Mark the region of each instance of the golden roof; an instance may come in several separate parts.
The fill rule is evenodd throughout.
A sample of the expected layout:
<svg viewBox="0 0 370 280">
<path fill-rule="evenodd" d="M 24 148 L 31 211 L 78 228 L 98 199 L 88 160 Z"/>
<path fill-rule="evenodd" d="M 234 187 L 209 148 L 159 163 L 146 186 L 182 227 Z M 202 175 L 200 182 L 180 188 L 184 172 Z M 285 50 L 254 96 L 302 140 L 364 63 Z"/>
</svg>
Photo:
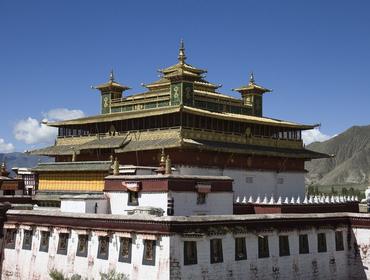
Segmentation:
<svg viewBox="0 0 370 280">
<path fill-rule="evenodd" d="M 122 91 L 124 91 L 132 88 L 129 87 L 124 85 L 123 85 L 119 83 L 114 80 L 114 75 L 113 70 L 111 70 L 108 82 L 106 83 L 104 83 L 94 87 L 96 89 L 103 90 L 101 89 L 109 88 L 111 87 L 116 88 Z"/>
<path fill-rule="evenodd" d="M 247 92 L 245 91 L 253 92 L 253 91 L 261 93 L 271 92 L 272 90 L 265 88 L 255 83 L 254 75 L 252 71 L 248 85 L 242 86 L 238 88 L 233 89 L 233 91 L 241 92 Z"/>
</svg>

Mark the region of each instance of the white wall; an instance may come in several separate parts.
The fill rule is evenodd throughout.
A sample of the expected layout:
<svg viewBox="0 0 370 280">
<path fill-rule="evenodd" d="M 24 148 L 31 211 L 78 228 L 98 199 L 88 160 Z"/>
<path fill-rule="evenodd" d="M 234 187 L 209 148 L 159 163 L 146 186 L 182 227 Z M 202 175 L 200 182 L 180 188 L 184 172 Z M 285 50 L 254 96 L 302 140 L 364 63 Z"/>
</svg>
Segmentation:
<svg viewBox="0 0 370 280">
<path fill-rule="evenodd" d="M 170 194 L 174 199 L 174 215 L 177 216 L 205 215 L 227 215 L 233 214 L 233 192 L 218 192 L 210 193 L 206 194 L 206 203 L 198 205 L 197 202 L 197 192 L 171 192 Z"/>
<path fill-rule="evenodd" d="M 4 255 L 2 279 L 6 280 L 15 279 L 28 279 L 49 280 L 49 271 L 54 268 L 69 276 L 69 277 L 76 273 L 82 276 L 83 279 L 100 279 L 100 272 L 105 273 L 112 269 L 125 274 L 132 280 L 147 279 L 160 280 L 169 279 L 169 237 L 163 236 L 157 240 L 155 266 L 149 265 L 142 265 L 143 249 L 143 241 L 139 235 L 133 235 L 132 256 L 131 263 L 118 262 L 119 246 L 119 237 L 113 234 L 110 239 L 109 260 L 97 259 L 98 243 L 98 237 L 95 232 L 91 233 L 89 241 L 88 253 L 87 257 L 82 257 L 76 256 L 76 252 L 78 239 L 78 234 L 72 229 L 68 245 L 68 251 L 67 255 L 56 254 L 59 236 L 57 230 L 53 229 L 50 240 L 48 253 L 39 251 L 40 237 L 39 230 L 34 234 L 32 250 L 22 250 L 23 229 L 17 234 L 16 249 L 4 249 Z"/>
<path fill-rule="evenodd" d="M 96 202 L 98 204 L 97 211 L 98 214 L 109 214 L 110 212 L 107 199 L 89 200 L 78 200 L 75 199 L 71 200 L 62 200 L 61 203 L 61 207 L 60 207 L 62 212 L 86 213 L 95 213 L 95 206 Z"/>
<path fill-rule="evenodd" d="M 258 195 L 263 196 L 265 195 L 270 196 L 272 195 L 286 197 L 298 196 L 303 197 L 305 193 L 304 172 L 280 172 L 280 173 L 273 171 L 258 171 L 235 169 L 204 168 L 187 166 L 176 166 L 179 173 L 183 175 L 204 175 L 229 176 L 234 180 L 233 184 L 234 196 L 248 196 L 252 195 L 255 199 Z M 247 183 L 246 178 L 249 177 L 253 177 L 253 183 Z M 278 178 L 283 178 L 283 184 L 278 184 Z"/>
<path fill-rule="evenodd" d="M 350 273 L 350 279 L 370 279 L 370 228 L 352 228 L 352 239 L 353 245 L 355 252 L 349 255 Z"/>
<path fill-rule="evenodd" d="M 280 233 L 276 231 L 258 232 L 254 233 L 238 234 L 237 237 L 246 237 L 247 255 L 247 260 L 243 260 L 235 261 L 235 244 L 234 235 L 231 233 L 224 235 L 200 238 L 188 238 L 177 235 L 171 239 L 171 269 L 170 273 L 174 279 L 209 279 L 325 279 L 348 279 L 347 256 L 348 252 L 346 242 L 344 251 L 335 251 L 335 244 L 334 231 L 329 229 L 317 231 L 313 228 L 306 231 L 284 231 Z M 198 264 L 194 265 L 184 265 L 183 240 L 197 240 Z M 223 263 L 210 264 L 210 238 L 222 238 L 223 254 Z M 258 258 L 258 234 L 269 236 L 270 258 Z M 289 235 L 290 256 L 279 257 L 279 234 Z M 299 254 L 298 235 L 300 233 L 308 233 L 310 252 L 309 254 Z M 316 236 L 317 232 L 325 232 L 327 239 L 327 253 L 317 253 L 317 240 Z M 344 232 L 344 242 L 346 235 Z"/>
</svg>

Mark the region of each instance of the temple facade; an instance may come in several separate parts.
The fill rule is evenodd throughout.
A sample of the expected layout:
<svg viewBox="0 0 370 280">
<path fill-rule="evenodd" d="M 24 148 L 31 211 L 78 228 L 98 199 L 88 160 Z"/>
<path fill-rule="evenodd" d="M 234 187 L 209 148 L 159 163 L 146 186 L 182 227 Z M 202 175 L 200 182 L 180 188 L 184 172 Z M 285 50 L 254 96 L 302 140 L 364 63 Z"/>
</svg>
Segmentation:
<svg viewBox="0 0 370 280">
<path fill-rule="evenodd" d="M 108 82 L 95 87 L 101 94 L 101 114 L 84 118 L 51 123 L 47 124 L 59 129 L 55 145 L 34 151 L 33 154 L 52 156 L 58 162 L 75 161 L 106 161 L 117 157 L 122 165 L 155 166 L 159 160 L 162 148 L 171 157 L 172 165 L 183 175 L 206 175 L 229 176 L 234 180 L 234 191 L 236 195 L 275 195 L 304 196 L 304 163 L 309 160 L 329 156 L 305 149 L 301 138 L 303 130 L 312 129 L 316 125 L 305 125 L 266 117 L 263 113 L 263 98 L 270 90 L 256 83 L 252 73 L 248 84 L 233 90 L 241 94 L 239 99 L 219 92 L 221 85 L 208 82 L 205 78 L 206 70 L 197 68 L 187 63 L 183 41 L 179 48 L 178 63 L 160 71 L 160 79 L 152 83 L 144 84 L 145 92 L 129 95 L 125 94 L 130 88 L 117 82 L 112 71 Z"/>
</svg>

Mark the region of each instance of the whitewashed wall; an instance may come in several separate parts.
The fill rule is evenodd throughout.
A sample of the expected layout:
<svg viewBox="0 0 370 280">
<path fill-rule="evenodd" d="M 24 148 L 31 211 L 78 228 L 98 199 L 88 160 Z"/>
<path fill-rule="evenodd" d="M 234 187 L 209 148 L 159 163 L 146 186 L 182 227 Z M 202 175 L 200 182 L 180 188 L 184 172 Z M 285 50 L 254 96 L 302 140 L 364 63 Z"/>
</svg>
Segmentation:
<svg viewBox="0 0 370 280">
<path fill-rule="evenodd" d="M 179 216 L 204 215 L 229 215 L 233 214 L 233 192 L 220 192 L 210 193 L 206 194 L 206 204 L 197 204 L 197 192 L 171 192 L 170 194 L 174 199 L 174 215 Z"/>
<path fill-rule="evenodd" d="M 110 239 L 109 260 L 97 259 L 98 243 L 98 237 L 95 232 L 92 232 L 89 239 L 88 253 L 87 257 L 82 257 L 76 256 L 78 237 L 76 232 L 72 230 L 70 236 L 67 255 L 63 255 L 57 254 L 58 238 L 58 231 L 54 229 L 50 238 L 49 248 L 49 252 L 39 252 L 40 236 L 39 231 L 36 231 L 33 240 L 32 250 L 22 250 L 23 230 L 18 231 L 15 249 L 4 249 L 4 258 L 2 270 L 2 279 L 6 280 L 21 279 L 28 279 L 49 280 L 49 271 L 54 268 L 62 272 L 66 275 L 71 276 L 76 273 L 89 279 L 100 279 L 100 272 L 105 273 L 112 269 L 125 274 L 132 280 L 147 279 L 160 280 L 169 279 L 169 237 L 163 236 L 157 240 L 155 266 L 142 264 L 143 252 L 144 247 L 143 240 L 141 235 L 133 235 L 132 254 L 131 263 L 118 262 L 119 246 L 119 236 L 113 235 Z"/>
<path fill-rule="evenodd" d="M 177 235 L 171 239 L 171 279 L 264 279 L 341 279 L 345 280 L 349 279 L 349 272 L 347 262 L 347 256 L 348 252 L 346 242 L 344 241 L 345 251 L 335 251 L 335 234 L 333 230 L 328 229 L 320 230 L 310 229 L 305 231 L 296 231 L 280 232 L 276 231 L 241 234 L 235 235 L 238 237 L 246 236 L 247 256 L 247 260 L 243 260 L 235 261 L 235 246 L 234 235 L 230 233 L 223 235 L 200 238 L 188 238 Z M 194 265 L 184 265 L 183 248 L 184 240 L 197 240 L 198 264 Z M 223 254 L 223 263 L 210 264 L 210 238 L 222 238 Z M 258 258 L 258 234 L 269 236 L 270 258 Z M 289 235 L 290 256 L 279 257 L 279 234 L 285 235 Z M 310 252 L 309 254 L 299 254 L 299 245 L 298 234 L 308 233 Z M 327 240 L 327 253 L 317 253 L 317 232 L 325 232 Z M 344 240 L 345 241 L 346 232 L 344 228 Z"/>
<path fill-rule="evenodd" d="M 234 195 L 237 196 L 264 196 L 265 194 L 268 196 L 272 195 L 286 197 L 299 196 L 303 198 L 305 193 L 304 172 L 280 172 L 280 173 L 273 171 L 258 171 L 235 169 L 204 168 L 187 166 L 176 166 L 176 168 L 181 175 L 204 175 L 227 176 L 231 177 L 234 180 L 233 185 Z M 253 183 L 247 183 L 247 177 L 253 177 Z M 278 178 L 283 178 L 283 184 L 278 184 Z"/>
<path fill-rule="evenodd" d="M 81 200 L 73 199 L 71 200 L 63 200 L 61 201 L 61 205 L 60 207 L 62 212 L 86 213 L 95 213 L 95 205 L 97 202 L 97 213 L 103 214 L 107 214 L 110 213 L 109 204 L 109 203 L 106 199 L 92 200 Z"/>
<path fill-rule="evenodd" d="M 354 249 L 353 253 L 349 255 L 350 275 L 350 279 L 370 279 L 370 228 L 352 228 L 352 240 Z"/>
</svg>

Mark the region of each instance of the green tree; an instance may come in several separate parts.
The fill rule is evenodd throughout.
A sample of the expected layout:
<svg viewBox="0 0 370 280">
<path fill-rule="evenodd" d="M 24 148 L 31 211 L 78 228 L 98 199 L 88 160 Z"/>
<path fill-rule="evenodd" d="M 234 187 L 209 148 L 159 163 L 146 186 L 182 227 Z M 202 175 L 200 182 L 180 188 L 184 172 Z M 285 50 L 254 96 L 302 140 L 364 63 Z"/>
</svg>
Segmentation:
<svg viewBox="0 0 370 280">
<path fill-rule="evenodd" d="M 115 270 L 111 270 L 107 273 L 100 273 L 101 279 L 102 280 L 129 280 L 128 276 L 122 273 L 116 272 Z"/>
<path fill-rule="evenodd" d="M 348 195 L 348 190 L 344 187 L 343 186 L 341 193 L 343 195 Z"/>
</svg>

